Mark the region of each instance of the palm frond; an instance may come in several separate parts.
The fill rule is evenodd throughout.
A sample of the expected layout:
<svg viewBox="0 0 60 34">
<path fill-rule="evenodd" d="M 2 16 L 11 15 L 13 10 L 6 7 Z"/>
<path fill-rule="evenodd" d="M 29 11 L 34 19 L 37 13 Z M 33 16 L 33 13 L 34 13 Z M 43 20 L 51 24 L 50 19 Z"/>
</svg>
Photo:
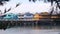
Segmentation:
<svg viewBox="0 0 60 34">
<path fill-rule="evenodd" d="M 37 0 L 32 0 L 34 2 Z"/>
<path fill-rule="evenodd" d="M 17 7 L 21 4 L 19 3 L 15 5 L 17 6 L 15 7 Z"/>
<path fill-rule="evenodd" d="M 11 9 L 10 7 L 8 10 L 8 13 Z"/>
<path fill-rule="evenodd" d="M 3 4 L 0 0 L 0 5 L 4 5 Z"/>
<path fill-rule="evenodd" d="M 7 12 L 5 7 L 4 13 L 6 13 Z"/>
<path fill-rule="evenodd" d="M 0 5 L 1 5 L 5 4 L 2 2 L 8 1 L 10 0 L 0 0 Z"/>
<path fill-rule="evenodd" d="M 28 1 L 31 2 L 31 0 Z"/>
</svg>

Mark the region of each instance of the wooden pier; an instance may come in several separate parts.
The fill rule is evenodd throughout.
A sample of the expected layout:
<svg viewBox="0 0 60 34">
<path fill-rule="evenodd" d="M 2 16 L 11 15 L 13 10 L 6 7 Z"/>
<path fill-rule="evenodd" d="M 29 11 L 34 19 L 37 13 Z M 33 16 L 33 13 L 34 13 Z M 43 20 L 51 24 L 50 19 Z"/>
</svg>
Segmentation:
<svg viewBox="0 0 60 34">
<path fill-rule="evenodd" d="M 0 29 L 5 28 L 3 29 L 15 26 L 26 26 L 24 25 L 29 26 L 30 24 L 30 26 L 43 25 L 48 25 L 46 26 L 51 25 L 53 26 L 57 24 L 56 23 L 60 24 L 59 21 L 54 22 L 56 21 L 49 19 L 42 19 L 38 20 L 30 19 L 0 19 Z"/>
</svg>

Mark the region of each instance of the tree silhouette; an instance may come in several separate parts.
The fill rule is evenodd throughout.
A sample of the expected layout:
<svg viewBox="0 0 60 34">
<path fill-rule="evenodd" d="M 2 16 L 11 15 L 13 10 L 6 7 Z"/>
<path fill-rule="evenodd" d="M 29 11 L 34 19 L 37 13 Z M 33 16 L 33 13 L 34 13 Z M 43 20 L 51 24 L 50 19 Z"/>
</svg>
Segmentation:
<svg viewBox="0 0 60 34">
<path fill-rule="evenodd" d="M 1 5 L 5 4 L 2 2 L 8 1 L 10 0 L 0 0 L 0 5 Z"/>
<path fill-rule="evenodd" d="M 7 12 L 5 7 L 4 13 L 6 13 Z"/>
<path fill-rule="evenodd" d="M 3 4 L 0 0 L 0 5 L 4 5 Z"/>
<path fill-rule="evenodd" d="M 55 0 L 51 0 L 51 6 L 53 6 L 53 2 L 55 1 L 56 4 L 57 2 L 56 11 L 57 16 L 58 15 L 57 10 L 58 7 L 60 10 L 60 8 L 59 4 L 60 0 Z M 52 15 L 52 14 L 54 11 L 54 7 L 52 7 L 52 9 L 50 13 L 50 19 Z"/>
<path fill-rule="evenodd" d="M 10 11 L 12 9 L 10 8 L 6 11 Z"/>
<path fill-rule="evenodd" d="M 31 2 L 31 0 L 28 1 Z"/>
<path fill-rule="evenodd" d="M 7 11 L 5 7 L 4 13 L 8 12 L 12 9 L 10 7 Z"/>
<path fill-rule="evenodd" d="M 37 0 L 32 0 L 34 2 Z"/>
<path fill-rule="evenodd" d="M 17 7 L 21 4 L 19 3 L 15 5 L 17 6 L 15 7 Z"/>
<path fill-rule="evenodd" d="M 34 1 L 32 2 L 36 2 L 36 0 L 29 0 L 29 2 Z"/>
<path fill-rule="evenodd" d="M 12 8 L 10 7 L 7 11 L 5 7 L 4 13 L 6 13 L 10 11 L 11 11 Z M 15 8 L 19 6 L 21 4 L 19 3 L 15 5 L 17 6 Z"/>
</svg>

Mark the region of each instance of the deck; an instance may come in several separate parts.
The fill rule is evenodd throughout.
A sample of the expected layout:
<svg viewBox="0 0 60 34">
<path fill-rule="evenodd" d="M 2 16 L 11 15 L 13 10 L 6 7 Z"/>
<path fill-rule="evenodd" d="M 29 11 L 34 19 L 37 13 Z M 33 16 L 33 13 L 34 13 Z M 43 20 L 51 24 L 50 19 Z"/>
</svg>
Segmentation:
<svg viewBox="0 0 60 34">
<path fill-rule="evenodd" d="M 9 26 L 10 27 L 15 26 L 19 26 L 28 25 L 26 26 L 31 25 L 29 26 L 33 25 L 31 26 L 40 25 L 48 25 L 46 26 L 51 25 L 53 25 L 51 26 L 56 25 L 58 25 L 56 24 L 60 25 L 59 21 L 60 23 L 60 20 L 56 20 L 56 23 L 54 20 L 50 19 L 42 19 L 38 20 L 30 19 L 0 19 L 0 29 L 3 28 L 7 28 Z"/>
</svg>

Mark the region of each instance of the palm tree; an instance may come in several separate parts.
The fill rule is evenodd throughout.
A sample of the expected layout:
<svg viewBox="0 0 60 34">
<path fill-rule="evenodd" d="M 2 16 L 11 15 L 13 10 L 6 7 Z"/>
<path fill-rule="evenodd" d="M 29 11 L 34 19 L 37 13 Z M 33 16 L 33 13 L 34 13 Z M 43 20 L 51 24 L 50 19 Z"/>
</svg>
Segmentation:
<svg viewBox="0 0 60 34">
<path fill-rule="evenodd" d="M 31 0 L 28 1 L 31 2 Z"/>
<path fill-rule="evenodd" d="M 7 11 L 5 7 L 4 13 L 6 13 L 10 11 L 11 9 L 15 9 L 10 7 Z M 19 3 L 15 5 L 17 6 L 15 8 L 19 6 L 21 4 Z"/>
<path fill-rule="evenodd" d="M 52 9 L 50 13 L 50 20 L 52 15 L 52 14 L 54 10 L 53 3 L 54 0 L 49 0 L 47 1 L 51 2 L 51 8 L 52 6 L 51 10 Z"/>
<path fill-rule="evenodd" d="M 21 4 L 19 3 L 15 5 L 17 6 L 15 7 L 17 7 Z"/>
<path fill-rule="evenodd" d="M 3 4 L 0 0 L 0 5 L 4 5 Z"/>
<path fill-rule="evenodd" d="M 51 6 L 53 6 L 53 1 L 55 1 L 56 5 L 57 3 L 56 8 L 56 12 L 57 16 L 60 17 L 60 12 L 59 14 L 57 13 L 58 11 L 57 7 L 58 8 L 60 9 L 60 8 L 59 4 L 60 0 L 55 0 L 51 0 Z M 52 7 L 52 11 L 50 13 L 50 17 L 51 19 L 52 14 L 54 11 L 54 7 Z M 59 19 L 53 19 L 55 23 L 53 24 L 56 25 L 56 22 L 60 20 L 59 18 L 57 18 Z"/>
<path fill-rule="evenodd" d="M 6 1 L 8 2 L 10 0 L 4 0 L 0 0 L 0 5 L 3 5 L 5 2 Z M 4 2 L 4 3 L 3 4 L 3 2 Z"/>
<path fill-rule="evenodd" d="M 55 1 L 55 3 L 57 3 L 56 9 L 56 11 L 58 7 L 60 9 L 59 3 L 58 2 L 60 2 L 60 0 L 55 0 L 51 0 L 51 6 L 53 6 L 53 1 Z M 54 9 L 54 7 L 52 7 L 52 10 L 50 14 L 52 14 Z"/>
<path fill-rule="evenodd" d="M 29 2 L 34 1 L 32 2 L 36 2 L 36 0 L 29 0 Z"/>
<path fill-rule="evenodd" d="M 12 9 L 10 7 L 7 11 L 5 7 L 4 13 L 8 12 Z"/>
</svg>

